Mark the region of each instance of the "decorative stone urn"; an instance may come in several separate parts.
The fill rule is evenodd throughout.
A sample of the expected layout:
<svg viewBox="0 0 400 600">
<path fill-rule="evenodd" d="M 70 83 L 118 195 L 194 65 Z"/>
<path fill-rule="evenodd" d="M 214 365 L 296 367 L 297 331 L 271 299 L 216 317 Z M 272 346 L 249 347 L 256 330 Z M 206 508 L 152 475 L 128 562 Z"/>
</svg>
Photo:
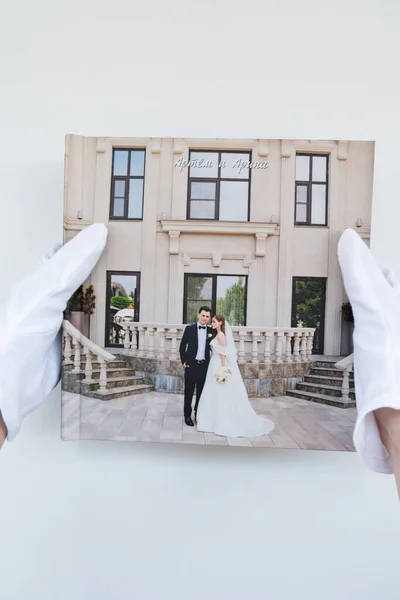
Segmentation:
<svg viewBox="0 0 400 600">
<path fill-rule="evenodd" d="M 86 314 L 82 311 L 71 311 L 69 316 L 69 320 L 73 326 L 77 328 L 85 337 L 89 338 L 90 330 L 90 318 L 89 314 Z"/>
<path fill-rule="evenodd" d="M 81 285 L 74 293 L 67 304 L 66 317 L 74 327 L 80 331 L 85 337 L 89 338 L 90 334 L 90 315 L 93 314 L 95 307 L 95 297 L 93 285 L 89 285 L 85 290 Z"/>
</svg>

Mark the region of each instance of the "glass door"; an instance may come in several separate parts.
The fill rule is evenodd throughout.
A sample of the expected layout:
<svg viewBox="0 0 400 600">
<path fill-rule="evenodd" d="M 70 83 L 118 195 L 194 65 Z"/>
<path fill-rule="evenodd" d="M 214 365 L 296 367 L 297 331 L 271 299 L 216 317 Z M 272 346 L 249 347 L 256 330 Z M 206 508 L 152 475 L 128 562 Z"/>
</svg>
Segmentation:
<svg viewBox="0 0 400 600">
<path fill-rule="evenodd" d="M 300 277 L 294 277 L 293 280 L 291 327 L 297 327 L 300 320 L 304 327 L 316 328 L 313 343 L 313 354 L 324 355 L 325 304 L 326 302 L 326 278 Z"/>
</svg>

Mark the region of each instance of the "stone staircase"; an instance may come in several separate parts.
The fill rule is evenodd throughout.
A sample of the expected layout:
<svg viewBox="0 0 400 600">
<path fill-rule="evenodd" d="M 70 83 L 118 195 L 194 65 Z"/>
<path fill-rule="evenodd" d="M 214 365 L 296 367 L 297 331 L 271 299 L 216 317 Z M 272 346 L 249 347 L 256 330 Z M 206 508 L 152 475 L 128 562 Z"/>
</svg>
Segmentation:
<svg viewBox="0 0 400 600">
<path fill-rule="evenodd" d="M 107 364 L 106 370 L 107 374 L 106 390 L 100 390 L 99 380 L 100 376 L 100 364 L 97 360 L 91 363 L 93 368 L 91 380 L 84 380 L 85 361 L 81 360 L 81 372 L 73 372 L 73 365 L 64 367 L 63 380 L 63 389 L 92 398 L 104 400 L 112 400 L 124 397 L 148 392 L 154 389 L 154 386 L 145 383 L 142 377 L 136 376 L 134 371 L 126 358 L 118 355 L 115 360 Z M 74 360 L 73 354 L 71 359 Z"/>
<path fill-rule="evenodd" d="M 309 374 L 304 377 L 304 381 L 297 384 L 295 390 L 287 390 L 286 395 L 292 397 L 298 398 L 318 403 L 326 404 L 342 408 L 351 408 L 356 406 L 354 384 L 354 376 L 353 371 L 350 372 L 349 383 L 350 391 L 348 400 L 342 397 L 343 372 L 335 367 L 335 361 L 323 360 L 318 360 L 315 367 L 312 368 Z"/>
</svg>

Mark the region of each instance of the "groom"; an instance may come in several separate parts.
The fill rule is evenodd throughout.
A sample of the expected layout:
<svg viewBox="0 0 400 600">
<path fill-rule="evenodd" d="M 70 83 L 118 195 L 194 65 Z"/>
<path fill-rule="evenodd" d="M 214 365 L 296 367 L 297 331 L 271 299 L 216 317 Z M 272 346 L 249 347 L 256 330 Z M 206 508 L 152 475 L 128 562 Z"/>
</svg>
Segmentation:
<svg viewBox="0 0 400 600">
<path fill-rule="evenodd" d="M 213 336 L 211 327 L 207 326 L 211 315 L 211 309 L 206 306 L 201 306 L 199 310 L 197 322 L 186 327 L 180 345 L 180 356 L 182 364 L 185 369 L 184 382 L 184 416 L 186 425 L 191 426 L 195 426 L 191 417 L 192 413 L 192 401 L 194 392 L 196 388 L 196 400 L 194 409 L 195 413 L 195 420 L 197 417 L 197 411 L 200 397 L 205 381 L 210 358 L 210 342 Z"/>
</svg>

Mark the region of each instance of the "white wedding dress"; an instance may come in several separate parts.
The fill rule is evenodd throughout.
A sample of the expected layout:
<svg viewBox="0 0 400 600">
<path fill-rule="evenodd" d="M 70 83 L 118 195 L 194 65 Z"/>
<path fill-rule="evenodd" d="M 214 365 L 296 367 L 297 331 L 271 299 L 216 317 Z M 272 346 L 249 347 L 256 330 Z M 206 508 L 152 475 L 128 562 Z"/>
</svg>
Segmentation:
<svg viewBox="0 0 400 600">
<path fill-rule="evenodd" d="M 226 346 L 221 346 L 215 337 L 211 342 L 210 346 L 212 353 L 203 390 L 199 402 L 197 414 L 197 431 L 207 432 L 226 437 L 243 437 L 250 438 L 269 434 L 274 428 L 273 422 L 266 419 L 255 412 L 250 402 L 237 362 L 237 353 L 231 328 L 227 322 L 225 326 Z M 221 366 L 221 354 L 226 355 L 226 365 L 232 373 L 224 384 L 217 382 L 215 375 Z"/>
</svg>

